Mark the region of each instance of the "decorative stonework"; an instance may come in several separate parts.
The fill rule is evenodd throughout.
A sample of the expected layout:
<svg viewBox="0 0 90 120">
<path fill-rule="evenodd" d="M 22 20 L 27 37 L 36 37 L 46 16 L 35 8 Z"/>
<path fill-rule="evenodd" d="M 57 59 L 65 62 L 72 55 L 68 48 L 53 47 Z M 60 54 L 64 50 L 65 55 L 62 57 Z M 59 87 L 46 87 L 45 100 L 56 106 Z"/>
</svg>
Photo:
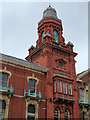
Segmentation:
<svg viewBox="0 0 90 120">
<path fill-rule="evenodd" d="M 29 79 L 32 79 L 38 81 L 36 83 L 36 87 L 39 82 L 39 79 L 34 76 L 34 72 L 32 75 L 33 76 L 28 76 L 27 79 L 29 83 Z"/>
<path fill-rule="evenodd" d="M 5 114 L 5 118 L 8 118 L 9 108 L 9 104 L 10 98 L 7 96 L 0 94 L 0 100 L 5 100 L 6 105 Z"/>
</svg>

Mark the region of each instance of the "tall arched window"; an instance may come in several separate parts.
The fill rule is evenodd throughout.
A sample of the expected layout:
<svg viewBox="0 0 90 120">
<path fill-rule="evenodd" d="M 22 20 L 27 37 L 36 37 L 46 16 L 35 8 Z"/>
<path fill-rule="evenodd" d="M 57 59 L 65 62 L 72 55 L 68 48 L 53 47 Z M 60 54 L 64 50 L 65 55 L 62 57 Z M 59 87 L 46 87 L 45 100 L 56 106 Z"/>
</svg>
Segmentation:
<svg viewBox="0 0 90 120">
<path fill-rule="evenodd" d="M 30 89 L 30 93 L 35 93 L 36 91 L 36 80 L 30 79 L 29 78 L 28 89 Z"/>
<path fill-rule="evenodd" d="M 69 120 L 69 110 L 67 109 L 65 109 L 65 120 Z"/>
<path fill-rule="evenodd" d="M 53 30 L 53 35 L 55 42 L 59 43 L 58 42 L 58 34 L 57 30 Z"/>
<path fill-rule="evenodd" d="M 60 117 L 59 113 L 59 109 L 56 107 L 54 111 L 54 120 L 59 120 L 59 115 Z"/>
<path fill-rule="evenodd" d="M 29 104 L 28 107 L 27 120 L 35 120 L 35 106 L 31 104 Z"/>
<path fill-rule="evenodd" d="M 6 104 L 4 100 L 0 100 L 0 117 L 1 119 L 5 118 L 5 116 Z"/>
<path fill-rule="evenodd" d="M 8 73 L 0 72 L 0 88 L 5 87 L 7 87 L 8 83 L 8 79 L 9 75 Z"/>
<path fill-rule="evenodd" d="M 42 41 L 43 43 L 44 32 L 43 30 L 41 37 L 42 35 Z"/>
</svg>

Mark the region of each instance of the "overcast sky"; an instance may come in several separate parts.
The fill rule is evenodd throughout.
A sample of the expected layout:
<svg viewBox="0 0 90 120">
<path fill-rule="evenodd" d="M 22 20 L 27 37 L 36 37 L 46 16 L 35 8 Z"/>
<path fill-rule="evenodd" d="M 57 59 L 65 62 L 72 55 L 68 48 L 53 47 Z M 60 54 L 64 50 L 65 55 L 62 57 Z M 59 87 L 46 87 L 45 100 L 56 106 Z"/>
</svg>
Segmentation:
<svg viewBox="0 0 90 120">
<path fill-rule="evenodd" d="M 51 4 L 51 5 L 57 12 L 57 14 L 58 18 L 62 20 L 63 30 L 63 35 L 65 39 L 65 42 L 71 41 L 74 45 L 74 52 L 78 52 L 78 56 L 74 59 L 77 61 L 76 66 L 76 73 L 82 72 L 84 70 L 88 69 L 88 2 L 42 2 L 33 2 L 35 3 L 29 2 L 17 2 L 9 3 L 11 2 L 5 3 L 0 4 L 0 7 L 2 7 L 2 11 L 0 13 L 0 25 L 2 25 L 2 30 L 0 31 L 0 35 L 2 31 L 2 37 L 0 36 L 0 40 L 2 41 L 2 46 L 0 43 L 0 47 L 2 47 L 0 50 L 0 52 L 5 54 L 13 56 L 24 59 L 28 54 L 28 48 L 32 45 L 36 46 L 36 41 L 38 38 L 37 30 L 38 24 L 38 23 L 41 19 L 43 15 L 43 11 Z"/>
</svg>

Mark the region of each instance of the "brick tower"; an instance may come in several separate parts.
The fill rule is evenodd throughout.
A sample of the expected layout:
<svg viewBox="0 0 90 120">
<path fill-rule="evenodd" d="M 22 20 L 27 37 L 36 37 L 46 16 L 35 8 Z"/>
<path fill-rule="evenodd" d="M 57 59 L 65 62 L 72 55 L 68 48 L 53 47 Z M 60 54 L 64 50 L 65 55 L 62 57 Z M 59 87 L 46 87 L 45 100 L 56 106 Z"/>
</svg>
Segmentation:
<svg viewBox="0 0 90 120">
<path fill-rule="evenodd" d="M 48 68 L 49 70 L 47 73 L 45 86 L 45 90 L 46 106 L 47 107 L 46 114 L 47 118 L 53 118 L 57 119 L 58 117 L 61 118 L 67 118 L 65 119 L 72 118 L 79 118 L 79 109 L 78 102 L 77 85 L 76 80 L 75 63 L 75 59 L 74 59 L 77 54 L 78 53 L 73 52 L 73 45 L 70 41 L 66 44 L 65 45 L 65 40 L 62 34 L 63 29 L 61 20 L 57 17 L 57 14 L 55 9 L 50 6 L 43 12 L 43 16 L 42 18 L 38 24 L 38 39 L 36 42 L 36 47 L 32 46 L 29 49 L 29 54 L 26 58 L 26 60 L 31 62 L 36 63 L 40 65 Z"/>
</svg>

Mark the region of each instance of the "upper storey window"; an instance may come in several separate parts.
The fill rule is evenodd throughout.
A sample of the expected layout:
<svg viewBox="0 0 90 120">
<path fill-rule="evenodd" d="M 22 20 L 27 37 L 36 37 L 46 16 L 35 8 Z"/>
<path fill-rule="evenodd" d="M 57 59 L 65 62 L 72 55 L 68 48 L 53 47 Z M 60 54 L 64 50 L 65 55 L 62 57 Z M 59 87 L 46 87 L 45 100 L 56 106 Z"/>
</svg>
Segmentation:
<svg viewBox="0 0 90 120">
<path fill-rule="evenodd" d="M 30 93 L 35 93 L 36 91 L 36 80 L 34 80 L 30 79 L 29 81 L 29 85 L 28 89 L 30 89 Z"/>
<path fill-rule="evenodd" d="M 58 80 L 58 92 L 61 92 L 61 82 L 62 81 Z"/>
<path fill-rule="evenodd" d="M 82 103 L 84 100 L 84 89 L 80 89 L 80 97 Z"/>
<path fill-rule="evenodd" d="M 8 80 L 9 74 L 2 72 L 0 72 L 0 87 L 7 87 L 8 83 Z"/>
<path fill-rule="evenodd" d="M 65 95 L 67 93 L 66 82 L 63 82 L 63 91 Z"/>
<path fill-rule="evenodd" d="M 70 95 L 72 94 L 72 90 L 71 83 L 68 83 L 68 91 Z"/>
<path fill-rule="evenodd" d="M 43 30 L 41 37 L 42 35 L 42 41 L 43 43 L 44 32 Z"/>
<path fill-rule="evenodd" d="M 57 30 L 53 30 L 53 35 L 55 42 L 59 43 L 58 42 L 58 34 Z"/>
</svg>

